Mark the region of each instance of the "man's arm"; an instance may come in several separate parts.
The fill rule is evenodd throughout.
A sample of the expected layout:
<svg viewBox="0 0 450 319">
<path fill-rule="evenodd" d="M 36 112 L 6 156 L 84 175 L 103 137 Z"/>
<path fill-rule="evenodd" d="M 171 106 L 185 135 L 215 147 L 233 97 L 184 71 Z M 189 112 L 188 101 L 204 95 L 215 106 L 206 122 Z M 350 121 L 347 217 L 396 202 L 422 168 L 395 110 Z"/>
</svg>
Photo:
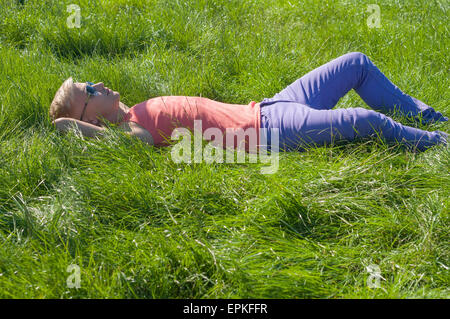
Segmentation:
<svg viewBox="0 0 450 319">
<path fill-rule="evenodd" d="M 98 136 L 102 136 L 106 128 L 96 126 L 92 124 L 71 118 L 58 118 L 52 122 L 60 132 L 67 132 L 74 124 L 82 132 L 83 136 L 91 137 Z M 131 136 L 137 137 L 143 141 L 150 145 L 154 145 L 153 137 L 148 131 L 138 124 L 134 122 L 124 122 L 119 125 L 119 129 L 124 131 Z"/>
<path fill-rule="evenodd" d="M 71 118 L 66 118 L 62 117 L 64 118 L 59 118 L 51 122 L 53 123 L 59 131 L 63 132 L 67 132 L 69 129 L 75 125 L 81 132 L 83 136 L 90 137 L 99 136 L 103 136 L 103 133 L 106 129 L 103 127 L 96 126 L 92 124 L 75 119 Z"/>
<path fill-rule="evenodd" d="M 150 145 L 154 145 L 154 141 L 152 136 L 150 132 L 135 122 L 130 121 L 128 122 L 123 122 L 119 125 L 119 129 L 123 130 L 131 136 L 133 136 L 137 137 L 143 141 L 144 142 Z"/>
</svg>

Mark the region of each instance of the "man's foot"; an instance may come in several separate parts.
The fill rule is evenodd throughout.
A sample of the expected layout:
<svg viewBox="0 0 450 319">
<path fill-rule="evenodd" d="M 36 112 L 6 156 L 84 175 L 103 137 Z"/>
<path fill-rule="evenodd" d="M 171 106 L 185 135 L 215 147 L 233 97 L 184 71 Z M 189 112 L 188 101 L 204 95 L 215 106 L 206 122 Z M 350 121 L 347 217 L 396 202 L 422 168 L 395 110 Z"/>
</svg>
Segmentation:
<svg viewBox="0 0 450 319">
<path fill-rule="evenodd" d="M 436 112 L 433 108 L 429 108 L 419 113 L 418 114 L 415 118 L 415 120 L 422 123 L 423 124 L 430 124 L 436 122 L 445 122 L 449 120 L 448 117 L 443 116 L 441 112 Z"/>
<path fill-rule="evenodd" d="M 448 143 L 448 135 L 450 135 L 445 132 L 439 130 L 435 130 L 437 131 L 433 131 L 439 135 L 439 138 L 441 142 L 441 144 L 447 145 Z"/>
</svg>

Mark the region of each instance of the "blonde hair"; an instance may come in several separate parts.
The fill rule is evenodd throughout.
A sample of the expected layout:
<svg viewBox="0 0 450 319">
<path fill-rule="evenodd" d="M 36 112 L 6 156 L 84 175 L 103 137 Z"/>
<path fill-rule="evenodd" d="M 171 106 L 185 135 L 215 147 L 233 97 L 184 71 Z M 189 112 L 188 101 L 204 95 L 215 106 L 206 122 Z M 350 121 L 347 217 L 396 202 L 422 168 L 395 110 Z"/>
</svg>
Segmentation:
<svg viewBox="0 0 450 319">
<path fill-rule="evenodd" d="M 69 117 L 70 111 L 72 104 L 74 96 L 74 90 L 75 86 L 72 77 L 68 77 L 70 78 L 66 79 L 56 93 L 54 98 L 50 106 L 49 113 L 52 120 L 62 117 Z"/>
</svg>

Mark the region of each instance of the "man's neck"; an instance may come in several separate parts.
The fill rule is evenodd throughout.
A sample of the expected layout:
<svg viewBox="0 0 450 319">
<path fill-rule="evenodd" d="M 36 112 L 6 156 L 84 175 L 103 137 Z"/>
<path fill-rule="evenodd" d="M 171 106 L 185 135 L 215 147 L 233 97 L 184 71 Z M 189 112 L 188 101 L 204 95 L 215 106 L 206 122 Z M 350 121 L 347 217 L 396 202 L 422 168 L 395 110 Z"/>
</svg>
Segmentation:
<svg viewBox="0 0 450 319">
<path fill-rule="evenodd" d="M 124 116 L 128 113 L 129 109 L 130 108 L 123 103 L 119 101 L 119 107 L 117 113 L 117 115 L 115 123 L 119 123 L 123 121 Z"/>
</svg>

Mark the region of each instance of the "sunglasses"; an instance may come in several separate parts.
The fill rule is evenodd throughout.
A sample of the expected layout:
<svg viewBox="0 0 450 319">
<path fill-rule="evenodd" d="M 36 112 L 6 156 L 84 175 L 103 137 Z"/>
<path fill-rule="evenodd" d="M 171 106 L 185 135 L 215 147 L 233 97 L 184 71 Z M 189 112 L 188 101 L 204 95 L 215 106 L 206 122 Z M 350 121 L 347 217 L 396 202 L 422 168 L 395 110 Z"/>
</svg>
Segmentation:
<svg viewBox="0 0 450 319">
<path fill-rule="evenodd" d="M 83 111 L 80 118 L 80 121 L 82 121 L 87 105 L 91 96 L 98 96 L 100 93 L 93 87 L 94 83 L 90 82 L 86 82 L 86 88 L 87 98 L 84 106 Z"/>
</svg>

